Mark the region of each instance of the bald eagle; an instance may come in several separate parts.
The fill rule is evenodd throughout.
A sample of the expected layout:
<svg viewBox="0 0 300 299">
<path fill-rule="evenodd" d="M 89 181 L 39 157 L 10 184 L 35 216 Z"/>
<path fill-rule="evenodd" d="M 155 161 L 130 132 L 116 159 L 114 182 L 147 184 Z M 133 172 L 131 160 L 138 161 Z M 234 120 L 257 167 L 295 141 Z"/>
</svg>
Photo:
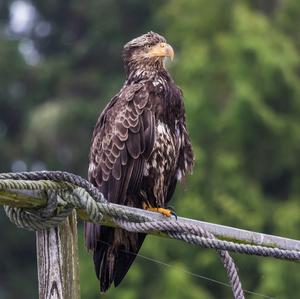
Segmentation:
<svg viewBox="0 0 300 299">
<path fill-rule="evenodd" d="M 164 64 L 164 57 L 173 58 L 174 53 L 172 48 L 160 34 L 150 32 L 128 42 L 124 47 L 122 55 L 126 74 L 126 80 L 122 88 L 110 101 L 100 116 L 96 124 L 93 135 L 89 159 L 89 181 L 98 188 L 109 202 L 140 208 L 145 208 L 159 211 L 167 216 L 171 214 L 170 210 L 165 209 L 174 192 L 177 181 L 181 181 L 192 169 L 194 158 L 190 140 L 185 121 L 185 113 L 181 90 L 174 83 Z M 100 291 L 105 292 L 113 282 L 116 287 L 121 282 L 135 258 L 145 238 L 145 234 L 128 232 L 121 229 L 110 228 L 90 223 L 85 223 L 85 241 L 87 248 L 93 252 L 93 256 L 96 274 L 100 282 Z"/>
</svg>

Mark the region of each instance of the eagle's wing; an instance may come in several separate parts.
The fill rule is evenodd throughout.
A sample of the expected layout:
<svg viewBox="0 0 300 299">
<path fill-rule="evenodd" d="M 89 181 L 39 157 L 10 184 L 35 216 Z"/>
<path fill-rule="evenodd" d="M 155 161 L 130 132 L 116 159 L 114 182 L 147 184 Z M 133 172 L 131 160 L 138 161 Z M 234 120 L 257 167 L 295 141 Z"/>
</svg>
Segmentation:
<svg viewBox="0 0 300 299">
<path fill-rule="evenodd" d="M 108 201 L 120 204 L 132 205 L 138 207 L 142 207 L 142 200 L 139 200 L 139 191 L 146 161 L 152 151 L 154 144 L 154 116 L 151 109 L 150 89 L 142 83 L 124 87 L 118 95 L 113 98 L 100 117 L 94 131 L 90 156 L 89 179 L 104 195 Z M 130 233 L 120 229 L 109 228 L 90 223 L 85 223 L 85 240 L 87 248 L 94 252 L 94 261 L 96 273 L 100 281 L 100 291 L 106 291 L 112 282 L 117 286 L 126 274 L 136 255 L 145 237 L 146 234 Z"/>
<path fill-rule="evenodd" d="M 90 155 L 89 180 L 102 191 L 108 201 L 120 204 L 127 203 L 126 194 L 135 193 L 139 188 L 143 175 L 145 162 L 152 150 L 154 142 L 154 117 L 151 111 L 151 103 L 149 100 L 150 95 L 148 90 L 144 84 L 136 84 L 127 86 L 114 98 L 110 104 L 104 111 L 100 117 L 95 128 Z"/>
</svg>

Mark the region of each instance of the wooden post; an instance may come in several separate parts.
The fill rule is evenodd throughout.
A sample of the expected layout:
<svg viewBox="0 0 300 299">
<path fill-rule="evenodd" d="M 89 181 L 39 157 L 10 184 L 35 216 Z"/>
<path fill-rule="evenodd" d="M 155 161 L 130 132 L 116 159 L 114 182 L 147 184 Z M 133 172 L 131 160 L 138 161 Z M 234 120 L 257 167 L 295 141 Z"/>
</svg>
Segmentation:
<svg viewBox="0 0 300 299">
<path fill-rule="evenodd" d="M 36 233 L 37 243 L 37 260 L 38 268 L 39 290 L 39 299 L 80 299 L 80 294 L 79 271 L 77 229 L 77 224 L 76 211 L 74 210 L 70 216 L 66 220 L 63 224 L 57 227 L 46 230 L 40 231 Z"/>
</svg>

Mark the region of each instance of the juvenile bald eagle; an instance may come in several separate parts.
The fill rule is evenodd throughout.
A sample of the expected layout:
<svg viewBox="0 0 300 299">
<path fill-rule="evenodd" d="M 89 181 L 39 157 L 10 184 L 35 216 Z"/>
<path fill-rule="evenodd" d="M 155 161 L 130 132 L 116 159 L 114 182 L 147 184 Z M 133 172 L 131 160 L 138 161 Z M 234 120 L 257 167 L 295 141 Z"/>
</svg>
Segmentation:
<svg viewBox="0 0 300 299">
<path fill-rule="evenodd" d="M 172 47 L 166 43 L 165 38 L 154 32 L 149 32 L 127 43 L 123 50 L 123 58 L 126 76 L 126 80 L 122 88 L 110 101 L 100 116 L 95 127 L 93 134 L 88 177 L 91 183 L 98 187 L 108 201 L 119 204 L 141 208 L 156 209 L 170 216 L 170 210 L 164 209 L 174 193 L 176 183 L 184 178 L 187 173 L 191 171 L 194 159 L 192 149 L 185 122 L 185 113 L 181 90 L 174 83 L 164 64 L 164 57 L 173 58 L 174 53 Z M 85 241 L 88 249 L 92 250 L 96 273 L 100 281 L 100 291 L 105 292 L 112 283 L 116 286 L 121 282 L 135 258 L 146 235 L 139 233 L 130 233 L 121 229 L 117 229 L 86 223 L 85 228 Z"/>
</svg>

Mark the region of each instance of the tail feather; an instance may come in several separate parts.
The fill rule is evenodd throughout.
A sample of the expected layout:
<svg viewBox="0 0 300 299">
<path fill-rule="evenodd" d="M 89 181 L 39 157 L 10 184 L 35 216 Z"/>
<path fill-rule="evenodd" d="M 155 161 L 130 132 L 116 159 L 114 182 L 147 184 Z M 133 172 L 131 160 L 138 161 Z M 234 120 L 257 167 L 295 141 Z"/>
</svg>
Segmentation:
<svg viewBox="0 0 300 299">
<path fill-rule="evenodd" d="M 122 249 L 119 254 L 118 253 L 117 266 L 114 281 L 114 285 L 117 287 L 123 279 L 136 257 L 144 240 L 146 236 L 146 234 L 138 233 L 130 233 L 135 235 L 135 238 L 137 238 L 137 242 L 135 248 L 131 248 L 131 250 L 125 251 L 126 250 L 122 251 Z"/>
<path fill-rule="evenodd" d="M 128 271 L 136 256 L 143 242 L 146 235 L 139 233 L 130 233 L 121 229 L 108 228 L 90 223 L 85 223 L 85 240 L 87 248 L 93 251 L 93 257 L 96 274 L 100 282 L 100 291 L 105 293 L 114 281 L 114 286 L 118 286 Z"/>
</svg>

